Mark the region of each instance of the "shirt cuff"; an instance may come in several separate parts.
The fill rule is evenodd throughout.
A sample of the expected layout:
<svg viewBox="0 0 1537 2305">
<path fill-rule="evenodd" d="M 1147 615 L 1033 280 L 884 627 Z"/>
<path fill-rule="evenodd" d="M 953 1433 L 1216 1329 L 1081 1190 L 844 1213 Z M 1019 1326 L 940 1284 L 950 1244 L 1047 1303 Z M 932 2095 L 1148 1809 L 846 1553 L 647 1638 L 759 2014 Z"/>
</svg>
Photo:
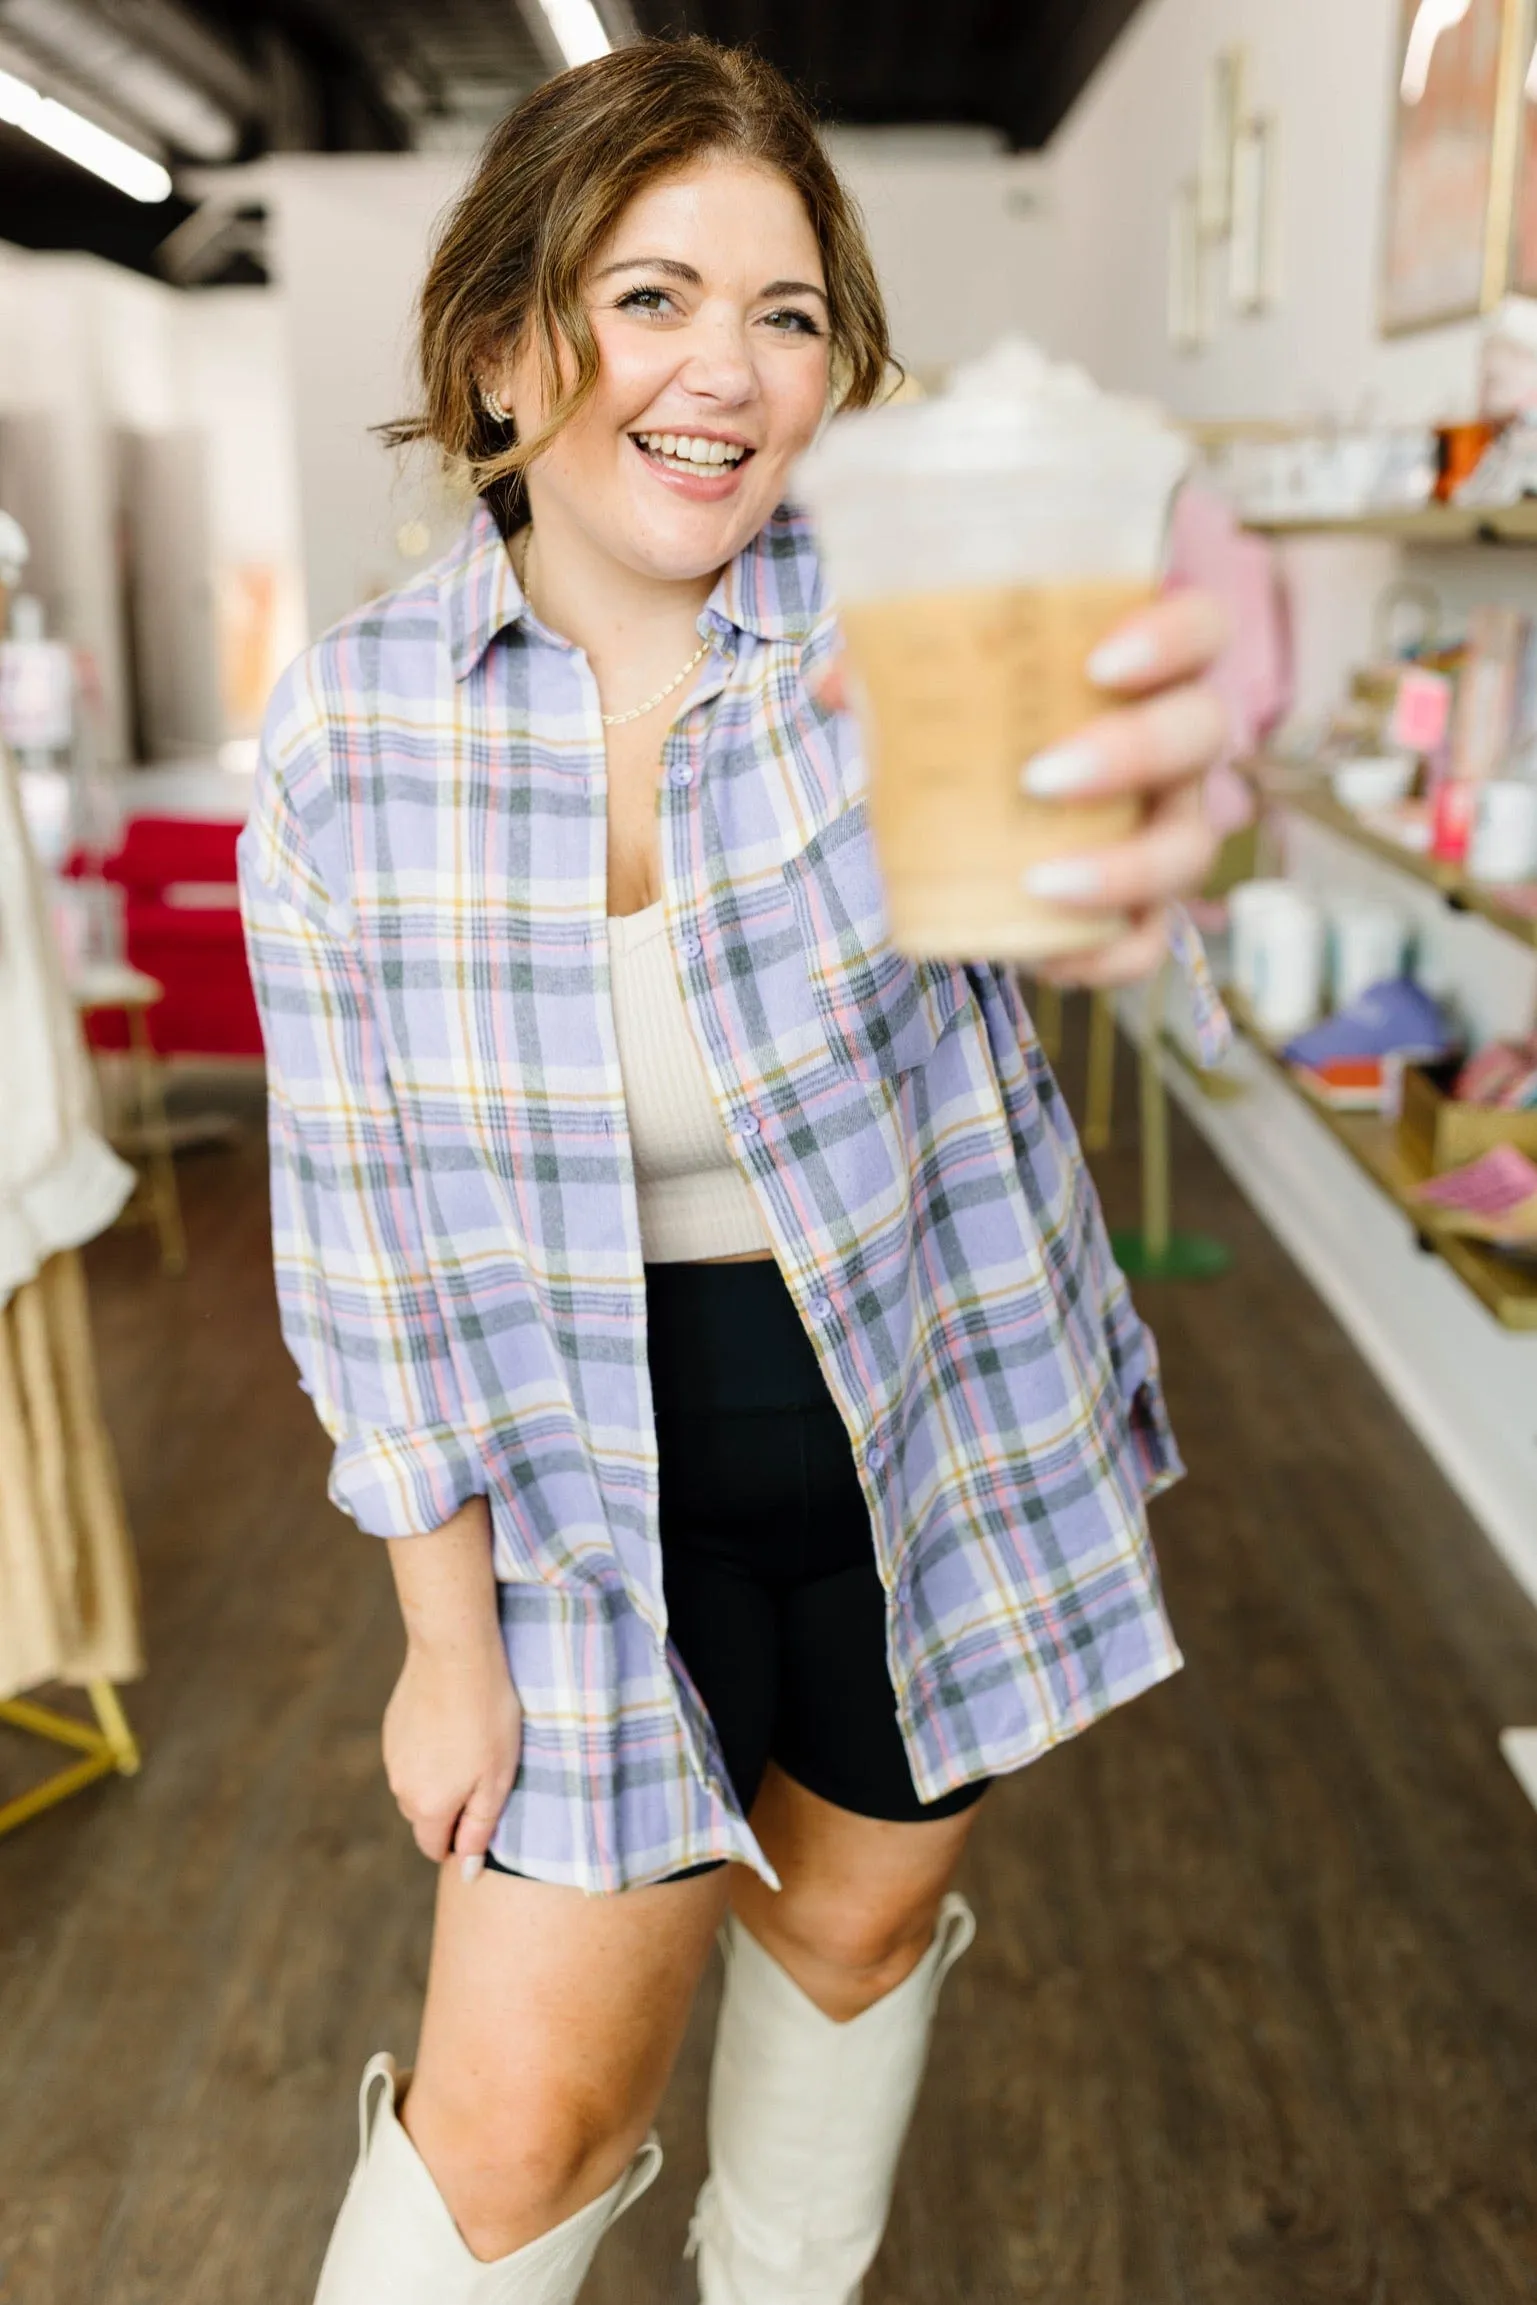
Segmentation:
<svg viewBox="0 0 1537 2305">
<path fill-rule="evenodd" d="M 366 1533 L 388 1538 L 428 1534 L 445 1524 L 470 1498 L 487 1493 L 487 1477 L 481 1456 L 468 1434 L 453 1426 L 443 1425 L 408 1431 L 372 1430 L 345 1437 L 335 1449 L 328 1486 L 329 1499 Z"/>
<path fill-rule="evenodd" d="M 1221 1063 L 1232 1050 L 1235 1030 L 1215 983 L 1199 930 L 1183 905 L 1170 909 L 1168 928 L 1169 951 L 1186 981 L 1197 1048 L 1202 1064 L 1209 1069 Z"/>
</svg>

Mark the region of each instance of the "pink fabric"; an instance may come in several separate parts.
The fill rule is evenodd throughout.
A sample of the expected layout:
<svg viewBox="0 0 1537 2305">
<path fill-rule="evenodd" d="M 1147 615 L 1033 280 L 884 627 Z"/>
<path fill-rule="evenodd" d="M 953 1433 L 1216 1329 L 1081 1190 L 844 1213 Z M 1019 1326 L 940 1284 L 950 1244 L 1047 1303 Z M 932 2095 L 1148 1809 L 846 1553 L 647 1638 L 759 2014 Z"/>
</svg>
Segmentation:
<svg viewBox="0 0 1537 2305">
<path fill-rule="evenodd" d="M 1241 531 L 1229 506 L 1212 491 L 1194 483 L 1180 493 L 1172 522 L 1167 589 L 1202 588 L 1222 600 L 1232 619 L 1235 637 L 1210 676 L 1229 717 L 1229 749 L 1208 780 L 1207 804 L 1212 823 L 1223 835 L 1243 828 L 1254 817 L 1253 795 L 1232 764 L 1249 756 L 1286 714 L 1291 702 L 1290 649 L 1283 597 L 1272 550 L 1262 539 Z"/>
</svg>

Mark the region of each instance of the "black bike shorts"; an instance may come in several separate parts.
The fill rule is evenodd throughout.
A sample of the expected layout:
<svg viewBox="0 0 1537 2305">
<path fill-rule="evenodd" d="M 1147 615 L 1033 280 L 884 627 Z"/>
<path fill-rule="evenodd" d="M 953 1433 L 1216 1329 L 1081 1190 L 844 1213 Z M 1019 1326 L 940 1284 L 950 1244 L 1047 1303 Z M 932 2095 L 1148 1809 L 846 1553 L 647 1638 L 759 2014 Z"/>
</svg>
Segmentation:
<svg viewBox="0 0 1537 2305">
<path fill-rule="evenodd" d="M 721 1264 L 681 1262 L 646 1265 L 648 1353 L 658 1436 L 662 1565 L 671 1637 L 710 1715 L 739 1805 L 749 1813 L 770 1760 L 811 1793 L 858 1815 L 900 1823 L 948 1817 L 974 1804 L 987 1788 L 982 1780 L 929 1804 L 917 1799 L 901 1738 L 887 1660 L 885 1595 L 876 1564 L 871 1523 L 849 1439 L 792 1296 L 774 1259 Z"/>
</svg>

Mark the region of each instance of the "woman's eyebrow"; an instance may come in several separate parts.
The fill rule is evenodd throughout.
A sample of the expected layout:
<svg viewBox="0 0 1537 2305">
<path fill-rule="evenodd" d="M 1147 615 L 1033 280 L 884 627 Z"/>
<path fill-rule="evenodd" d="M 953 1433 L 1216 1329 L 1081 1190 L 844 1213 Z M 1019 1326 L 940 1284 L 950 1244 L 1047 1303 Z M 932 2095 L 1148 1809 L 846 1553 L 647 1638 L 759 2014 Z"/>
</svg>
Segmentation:
<svg viewBox="0 0 1537 2305">
<path fill-rule="evenodd" d="M 665 257 L 638 257 L 614 261 L 593 276 L 597 281 L 627 270 L 644 270 L 658 273 L 695 287 L 703 285 L 702 275 L 692 266 L 679 260 Z M 764 299 L 795 294 L 816 296 L 826 305 L 829 301 L 825 291 L 815 283 L 782 278 L 768 283 L 759 293 Z"/>
<path fill-rule="evenodd" d="M 638 269 L 658 272 L 691 285 L 699 286 L 703 284 L 701 275 L 694 267 L 678 260 L 662 257 L 639 257 L 619 260 L 603 268 L 594 277 L 600 280 L 625 270 Z"/>
</svg>

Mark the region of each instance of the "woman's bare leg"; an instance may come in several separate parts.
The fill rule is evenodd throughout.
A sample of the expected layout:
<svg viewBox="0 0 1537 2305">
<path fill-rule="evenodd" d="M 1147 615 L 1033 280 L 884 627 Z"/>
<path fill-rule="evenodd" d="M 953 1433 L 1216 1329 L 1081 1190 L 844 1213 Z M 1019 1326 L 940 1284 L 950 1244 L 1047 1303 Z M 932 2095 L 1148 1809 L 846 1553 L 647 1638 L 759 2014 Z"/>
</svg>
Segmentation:
<svg viewBox="0 0 1537 2305">
<path fill-rule="evenodd" d="M 732 1904 L 739 1919 L 824 2014 L 840 2022 L 854 2018 L 896 1989 L 917 1966 L 933 1940 L 938 1912 L 983 1803 L 946 1819 L 900 1825 L 856 1816 L 820 1798 L 771 1766 L 751 1816 L 753 1830 L 784 1886 L 777 1896 L 746 1867 L 733 1867 Z"/>
<path fill-rule="evenodd" d="M 452 1861 L 442 1868 L 428 1988 L 416 2069 L 402 2109 L 402 2120 L 473 2254 L 489 2262 L 524 2246 L 595 2200 L 618 2178 L 647 2132 L 675 2061 L 692 1999 L 727 1902 L 727 1870 L 602 1898 L 489 1872 L 467 1885 Z"/>
<path fill-rule="evenodd" d="M 779 2305 L 791 2295 L 809 2305 L 852 2305 L 881 2242 L 904 2136 L 920 2086 L 936 2002 L 947 1971 L 969 1943 L 973 1924 L 964 1900 L 944 1895 L 976 1813 L 912 1824 L 882 1824 L 842 1811 L 774 1771 L 766 1781 L 751 1821 L 784 1886 L 777 1897 L 738 1867 L 727 1939 L 727 1981 L 712 2068 L 709 2113 L 711 2171 L 696 2208 L 694 2231 L 704 2305 Z"/>
</svg>

